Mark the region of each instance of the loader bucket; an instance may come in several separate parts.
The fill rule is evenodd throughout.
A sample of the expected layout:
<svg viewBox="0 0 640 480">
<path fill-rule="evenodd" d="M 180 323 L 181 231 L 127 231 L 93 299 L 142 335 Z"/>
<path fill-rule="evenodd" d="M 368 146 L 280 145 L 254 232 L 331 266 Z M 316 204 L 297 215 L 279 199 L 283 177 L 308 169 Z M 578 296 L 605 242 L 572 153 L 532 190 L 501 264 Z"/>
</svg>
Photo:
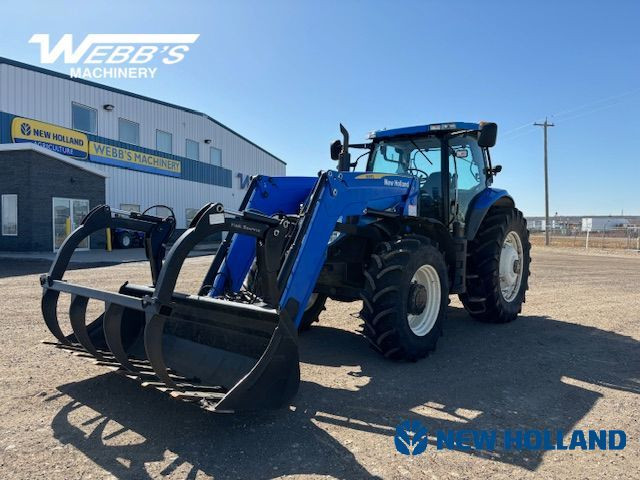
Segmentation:
<svg viewBox="0 0 640 480">
<path fill-rule="evenodd" d="M 235 234 L 249 234 L 270 244 L 271 239 L 276 239 L 275 255 L 279 258 L 287 235 L 271 235 L 274 230 L 285 231 L 289 222 L 250 212 L 239 213 L 232 218 L 224 218 L 222 205 L 214 204 L 203 208 L 195 217 L 191 227 L 178 239 L 167 256 L 153 292 L 140 287 L 132 294 L 150 299 L 145 309 L 144 345 L 146 356 L 157 378 L 172 391 L 173 396 L 186 399 L 200 399 L 204 406 L 220 411 L 250 410 L 282 407 L 296 394 L 299 384 L 299 363 L 297 343 L 297 330 L 292 326 L 298 305 L 293 299 L 284 309 L 277 308 L 277 298 L 270 305 L 261 300 L 254 303 L 241 303 L 233 292 L 228 292 L 227 298 L 180 294 L 174 291 L 178 275 L 187 256 L 203 239 L 215 233 L 228 232 L 228 239 Z M 173 372 L 183 376 L 185 380 L 174 377 Z M 227 248 L 221 248 L 219 254 L 224 254 Z"/>
<path fill-rule="evenodd" d="M 118 293 L 107 292 L 61 281 L 61 274 L 66 268 L 65 255 L 66 240 L 59 254 L 61 266 L 57 258 L 49 273 L 41 278 L 43 289 L 42 309 L 45 323 L 63 348 L 87 353 L 99 363 L 108 366 L 148 387 L 153 387 L 181 400 L 196 402 L 207 409 L 222 412 L 275 408 L 285 405 L 296 394 L 299 384 L 299 363 L 296 331 L 293 321 L 298 312 L 298 303 L 292 298 L 283 309 L 276 302 L 266 303 L 262 301 L 239 302 L 235 292 L 230 291 L 220 296 L 191 295 L 174 292 L 178 275 L 187 256 L 203 239 L 215 233 L 228 231 L 228 238 L 250 236 L 267 243 L 279 259 L 287 235 L 271 235 L 272 230 L 285 231 L 289 222 L 254 213 L 234 212 L 232 218 L 225 218 L 221 204 L 209 204 L 196 215 L 191 226 L 175 243 L 158 269 L 152 286 L 123 284 Z M 62 334 L 56 315 L 57 299 L 62 292 L 73 295 L 68 317 L 74 334 L 67 336 Z M 105 312 L 87 326 L 86 309 L 89 298 L 105 301 Z M 84 237 L 82 226 L 66 239 L 73 249 Z M 218 255 L 224 255 L 226 248 L 220 248 Z"/>
</svg>

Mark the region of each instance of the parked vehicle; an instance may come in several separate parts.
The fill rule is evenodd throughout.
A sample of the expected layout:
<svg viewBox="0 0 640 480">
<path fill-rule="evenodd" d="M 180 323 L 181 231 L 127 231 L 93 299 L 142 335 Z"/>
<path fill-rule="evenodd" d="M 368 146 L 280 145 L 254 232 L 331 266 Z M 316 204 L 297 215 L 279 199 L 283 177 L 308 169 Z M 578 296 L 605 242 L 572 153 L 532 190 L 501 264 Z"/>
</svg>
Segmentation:
<svg viewBox="0 0 640 480">
<path fill-rule="evenodd" d="M 112 244 L 115 248 L 119 248 L 124 249 L 142 247 L 144 240 L 144 233 L 126 229 L 117 228 L 111 231 L 112 239 Z"/>
</svg>

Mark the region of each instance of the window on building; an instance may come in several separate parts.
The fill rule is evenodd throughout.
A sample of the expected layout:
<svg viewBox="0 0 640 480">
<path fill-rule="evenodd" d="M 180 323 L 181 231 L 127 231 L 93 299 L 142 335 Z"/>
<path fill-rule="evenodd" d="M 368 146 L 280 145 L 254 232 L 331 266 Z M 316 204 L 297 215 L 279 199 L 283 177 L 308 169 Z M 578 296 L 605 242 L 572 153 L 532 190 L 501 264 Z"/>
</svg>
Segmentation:
<svg viewBox="0 0 640 480">
<path fill-rule="evenodd" d="M 1 196 L 0 208 L 1 210 L 2 235 L 7 236 L 17 236 L 18 232 L 17 227 L 17 223 L 18 219 L 17 214 L 17 194 L 5 194 Z"/>
<path fill-rule="evenodd" d="M 173 153 L 172 144 L 172 134 L 161 130 L 156 130 L 156 149 L 162 152 L 169 153 Z"/>
<path fill-rule="evenodd" d="M 219 149 L 214 147 L 210 147 L 210 163 L 214 165 L 221 166 L 222 166 L 222 151 Z"/>
<path fill-rule="evenodd" d="M 121 203 L 120 205 L 120 209 L 125 211 L 134 212 L 140 212 L 140 205 L 136 204 L 128 203 Z"/>
<path fill-rule="evenodd" d="M 149 214 L 162 218 L 173 217 L 174 213 L 172 209 L 167 206 L 161 205 L 157 205 L 159 206 L 155 206 L 146 212 Z"/>
<path fill-rule="evenodd" d="M 195 160 L 199 160 L 199 143 L 195 141 L 188 139 L 186 139 L 186 146 L 185 150 L 186 154 L 185 155 L 187 158 Z"/>
<path fill-rule="evenodd" d="M 72 103 L 72 129 L 78 130 L 89 133 L 96 134 L 97 132 L 97 110 L 86 106 L 75 103 Z"/>
<path fill-rule="evenodd" d="M 190 227 L 191 222 L 197 213 L 199 209 L 192 208 L 188 208 L 185 210 L 186 228 Z"/>
<path fill-rule="evenodd" d="M 119 117 L 118 122 L 119 141 L 135 145 L 139 145 L 139 124 Z"/>
</svg>

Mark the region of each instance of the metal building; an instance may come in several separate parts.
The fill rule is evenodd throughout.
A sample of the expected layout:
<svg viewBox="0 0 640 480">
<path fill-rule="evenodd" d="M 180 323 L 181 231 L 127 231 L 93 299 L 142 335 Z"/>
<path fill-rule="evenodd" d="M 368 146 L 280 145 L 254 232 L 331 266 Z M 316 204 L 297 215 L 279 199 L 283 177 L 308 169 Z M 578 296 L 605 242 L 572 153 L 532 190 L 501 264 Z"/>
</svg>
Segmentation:
<svg viewBox="0 0 640 480">
<path fill-rule="evenodd" d="M 252 174 L 285 175 L 286 163 L 207 114 L 161 101 L 0 57 L 0 169 L 13 161 L 10 171 L 24 179 L 9 178 L 11 174 L 0 175 L 0 215 L 2 219 L 0 250 L 55 250 L 67 233 L 96 202 L 102 201 L 116 208 L 142 211 L 155 204 L 165 204 L 175 211 L 178 228 L 185 228 L 199 207 L 210 201 L 221 201 L 230 208 L 238 208 Z M 39 205 L 40 212 L 51 212 L 49 232 L 32 232 L 33 214 L 29 215 L 32 201 L 36 192 L 40 203 L 44 195 L 49 198 L 49 205 Z M 92 175 L 104 180 L 104 199 L 78 188 L 78 183 L 94 184 L 85 175 Z M 53 164 L 49 160 L 60 162 L 60 169 L 77 168 L 77 176 L 86 179 L 82 183 L 71 173 L 64 177 L 50 175 Z M 30 152 L 27 161 L 16 161 L 21 150 Z M 101 241 L 92 239 L 91 248 L 102 248 Z M 18 196 L 15 185 L 22 185 L 25 193 Z M 72 182 L 73 196 L 63 194 Z M 48 160 L 38 161 L 39 156 L 47 156 Z"/>
</svg>

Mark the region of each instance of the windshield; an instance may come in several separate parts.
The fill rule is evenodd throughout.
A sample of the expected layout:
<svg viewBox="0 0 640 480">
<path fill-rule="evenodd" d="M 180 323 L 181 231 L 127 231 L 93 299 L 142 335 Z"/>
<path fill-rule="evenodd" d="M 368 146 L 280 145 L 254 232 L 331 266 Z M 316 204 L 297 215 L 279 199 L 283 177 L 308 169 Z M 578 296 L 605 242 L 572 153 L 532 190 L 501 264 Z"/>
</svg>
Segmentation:
<svg viewBox="0 0 640 480">
<path fill-rule="evenodd" d="M 369 161 L 368 171 L 384 173 L 408 174 L 426 178 L 433 173 L 441 171 L 441 143 L 439 138 L 432 137 L 407 140 L 394 140 L 378 142 L 375 146 Z"/>
<path fill-rule="evenodd" d="M 445 167 L 449 173 L 443 173 L 441 149 L 443 143 L 439 137 L 431 136 L 416 138 L 395 138 L 375 143 L 366 170 L 373 172 L 412 175 L 418 179 L 420 191 L 419 209 L 421 216 L 441 218 L 445 216 L 445 194 L 447 190 L 450 201 L 457 200 L 459 206 L 454 214 L 464 220 L 471 199 L 486 186 L 486 178 L 484 170 L 484 155 L 477 143 L 477 135 L 473 134 L 451 136 L 448 141 Z"/>
</svg>

